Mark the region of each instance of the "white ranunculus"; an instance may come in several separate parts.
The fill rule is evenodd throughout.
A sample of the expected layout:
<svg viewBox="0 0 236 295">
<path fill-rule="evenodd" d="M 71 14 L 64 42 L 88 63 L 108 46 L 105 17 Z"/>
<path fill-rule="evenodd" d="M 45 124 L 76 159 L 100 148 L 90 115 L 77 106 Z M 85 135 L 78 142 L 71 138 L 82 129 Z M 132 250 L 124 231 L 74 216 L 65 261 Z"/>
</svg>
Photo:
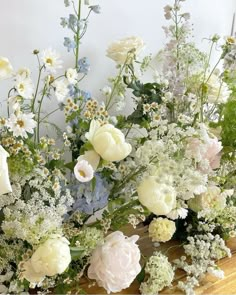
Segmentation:
<svg viewBox="0 0 236 295">
<path fill-rule="evenodd" d="M 171 212 L 171 210 L 175 207 L 176 203 L 176 193 L 173 187 L 165 184 L 163 183 L 158 183 L 155 176 L 149 176 L 149 177 L 143 180 L 137 189 L 138 193 L 139 201 L 153 213 L 157 215 L 166 215 Z"/>
<path fill-rule="evenodd" d="M 117 231 L 113 233 L 106 237 L 104 244 L 97 247 L 93 252 L 90 262 L 90 266 L 88 270 L 88 277 L 97 281 L 98 285 L 106 289 L 108 293 L 113 292 L 119 292 L 123 289 L 127 289 L 139 273 L 141 269 L 140 262 L 140 251 L 136 242 L 140 236 L 135 235 L 131 237 L 126 237 L 121 231 Z"/>
<path fill-rule="evenodd" d="M 90 125 L 90 129 L 88 133 L 86 133 L 86 137 L 90 142 L 93 146 L 94 150 L 106 161 L 118 161 L 122 160 L 127 157 L 130 153 L 132 149 L 131 145 L 125 141 L 125 136 L 121 131 L 110 124 L 106 124 L 101 126 L 99 122 L 93 119 Z"/>
<path fill-rule="evenodd" d="M 31 258 L 31 264 L 33 269 L 36 273 L 40 273 L 42 275 L 49 276 L 53 276 L 57 274 L 62 274 L 66 270 L 69 265 L 71 261 L 71 257 L 69 245 L 69 241 L 64 237 L 59 236 L 61 235 L 56 235 L 50 238 L 45 242 L 41 245 L 38 248 L 34 253 Z"/>
<path fill-rule="evenodd" d="M 0 57 L 0 80 L 2 80 L 10 77 L 13 71 L 12 65 L 10 63 L 8 59 L 4 57 Z"/>
<path fill-rule="evenodd" d="M 125 62 L 129 62 L 127 59 L 129 51 L 135 50 L 134 51 L 137 56 L 140 53 L 144 46 L 144 44 L 143 40 L 139 37 L 133 37 L 135 36 L 131 37 L 130 37 L 119 40 L 113 43 L 108 47 L 107 52 L 107 56 L 119 64 L 124 64 Z"/>
<path fill-rule="evenodd" d="M 0 196 L 7 193 L 12 192 L 12 190 L 9 177 L 7 161 L 7 158 L 9 155 L 1 145 L 0 146 Z"/>
</svg>

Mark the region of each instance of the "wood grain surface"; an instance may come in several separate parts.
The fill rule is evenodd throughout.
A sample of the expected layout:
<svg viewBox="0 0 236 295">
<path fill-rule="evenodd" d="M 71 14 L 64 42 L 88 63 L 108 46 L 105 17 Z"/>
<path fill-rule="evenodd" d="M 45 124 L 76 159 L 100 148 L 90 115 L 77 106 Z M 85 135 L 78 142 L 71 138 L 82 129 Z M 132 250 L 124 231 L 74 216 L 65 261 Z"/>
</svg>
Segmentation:
<svg viewBox="0 0 236 295">
<path fill-rule="evenodd" d="M 232 250 L 232 258 L 225 258 L 219 261 L 218 264 L 225 273 L 225 279 L 220 280 L 208 274 L 201 282 L 200 286 L 195 289 L 197 295 L 213 295 L 236 295 L 236 239 L 230 239 L 227 244 Z M 130 235 L 134 234 L 138 234 L 140 238 L 138 242 L 141 250 L 143 254 L 148 256 L 152 255 L 154 249 L 150 239 L 148 237 L 147 228 L 143 227 L 139 227 L 139 228 L 131 230 L 130 228 L 124 230 L 125 234 Z M 172 241 L 163 244 L 155 250 L 161 251 L 168 256 L 170 261 L 171 261 L 179 257 L 183 253 L 183 249 L 181 247 L 176 241 Z M 176 274 L 175 279 L 173 283 L 173 287 L 164 289 L 164 290 L 158 294 L 183 295 L 184 293 L 178 290 L 175 286 L 179 280 L 184 280 L 186 275 L 184 271 L 178 271 Z M 89 285 L 89 281 L 84 279 L 81 283 L 81 287 L 89 294 L 106 294 L 106 291 L 96 285 L 92 287 L 88 287 Z M 118 294 L 139 294 L 139 284 L 136 280 L 128 289 L 124 290 Z"/>
</svg>

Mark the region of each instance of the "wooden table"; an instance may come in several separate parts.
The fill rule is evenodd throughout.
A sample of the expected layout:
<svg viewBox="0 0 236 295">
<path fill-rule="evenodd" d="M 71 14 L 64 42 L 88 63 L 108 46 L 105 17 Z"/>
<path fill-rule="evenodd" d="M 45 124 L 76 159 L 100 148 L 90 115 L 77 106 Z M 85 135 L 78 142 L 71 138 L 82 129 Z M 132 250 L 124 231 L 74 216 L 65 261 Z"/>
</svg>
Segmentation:
<svg viewBox="0 0 236 295">
<path fill-rule="evenodd" d="M 218 265 L 225 273 L 225 277 L 222 281 L 208 274 L 201 284 L 196 290 L 196 294 L 200 295 L 236 295 L 236 239 L 232 239 L 226 244 L 231 248 L 232 252 L 232 258 L 225 258 L 219 261 Z M 128 229 L 124 231 L 127 235 L 137 234 L 141 237 L 138 242 L 142 251 L 144 255 L 148 256 L 152 255 L 154 247 L 148 237 L 147 228 L 143 227 L 140 227 L 135 230 Z M 167 255 L 171 261 L 179 257 L 183 251 L 178 245 L 178 242 L 173 241 L 166 243 L 162 244 L 161 247 L 156 248 L 157 251 L 161 250 L 164 254 L 171 246 L 177 246 L 170 249 Z M 178 290 L 176 287 L 177 281 L 185 279 L 185 272 L 181 271 L 177 271 L 173 284 L 173 288 L 167 288 L 158 294 L 184 295 L 184 293 Z M 102 288 L 98 287 L 97 285 L 90 288 L 88 288 L 88 281 L 83 281 L 80 286 L 89 294 L 106 294 L 106 291 Z M 122 291 L 120 294 L 139 294 L 139 284 L 136 280 L 128 289 Z"/>
</svg>

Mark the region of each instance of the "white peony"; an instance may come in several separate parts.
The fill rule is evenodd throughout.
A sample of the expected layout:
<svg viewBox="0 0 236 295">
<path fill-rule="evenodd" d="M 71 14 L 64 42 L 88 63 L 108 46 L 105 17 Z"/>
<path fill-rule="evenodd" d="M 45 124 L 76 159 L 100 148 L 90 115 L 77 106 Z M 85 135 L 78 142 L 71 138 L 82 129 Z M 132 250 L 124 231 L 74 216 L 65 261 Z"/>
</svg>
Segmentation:
<svg viewBox="0 0 236 295">
<path fill-rule="evenodd" d="M 132 49 L 137 56 L 140 53 L 144 46 L 144 44 L 143 40 L 139 37 L 133 37 L 130 37 L 122 39 L 113 43 L 108 47 L 107 52 L 107 56 L 119 64 L 124 64 L 125 62 L 129 62 L 129 60 L 127 60 L 128 56 L 128 53 L 132 51 Z"/>
<path fill-rule="evenodd" d="M 0 146 L 0 196 L 7 193 L 11 192 L 12 190 L 9 178 L 8 167 L 7 162 L 7 158 L 9 155 L 1 145 Z"/>
<path fill-rule="evenodd" d="M 161 218 L 155 218 L 150 224 L 148 229 L 149 233 L 149 237 L 151 238 L 153 242 L 164 242 L 169 241 L 172 237 L 176 230 L 175 222 L 172 221 L 168 219 L 159 217 Z"/>
<path fill-rule="evenodd" d="M 57 274 L 62 274 L 66 270 L 69 265 L 71 261 L 71 257 L 69 245 L 69 241 L 65 238 L 59 235 L 55 235 L 47 240 L 43 244 L 39 246 L 30 259 L 32 268 L 35 273 L 46 276 L 53 276 Z"/>
<path fill-rule="evenodd" d="M 136 242 L 140 236 L 135 235 L 131 237 L 126 237 L 121 231 L 117 231 L 106 237 L 104 244 L 99 246 L 95 249 L 93 253 L 90 261 L 90 265 L 88 271 L 88 277 L 97 281 L 98 285 L 106 289 L 107 293 L 114 292 L 119 292 L 123 289 L 128 288 L 133 281 L 141 270 L 140 262 L 140 251 Z"/>
<path fill-rule="evenodd" d="M 4 57 L 0 57 L 0 80 L 2 80 L 10 77 L 13 71 L 12 65 L 10 63 L 8 59 Z"/>
<path fill-rule="evenodd" d="M 128 143 L 126 143 L 124 134 L 121 131 L 110 124 L 106 124 L 101 126 L 99 122 L 93 119 L 90 125 L 90 129 L 88 133 L 86 133 L 86 137 L 90 142 L 93 146 L 94 150 L 106 161 L 118 161 L 122 160 L 127 157 L 130 153 L 132 149 L 131 145 Z"/>
<path fill-rule="evenodd" d="M 157 215 L 166 215 L 171 212 L 174 207 L 175 209 L 176 201 L 176 193 L 173 187 L 165 184 L 163 183 L 158 183 L 155 176 L 149 176 L 149 177 L 143 180 L 137 189 L 139 199 L 140 203 L 146 207 L 153 213 Z"/>
</svg>

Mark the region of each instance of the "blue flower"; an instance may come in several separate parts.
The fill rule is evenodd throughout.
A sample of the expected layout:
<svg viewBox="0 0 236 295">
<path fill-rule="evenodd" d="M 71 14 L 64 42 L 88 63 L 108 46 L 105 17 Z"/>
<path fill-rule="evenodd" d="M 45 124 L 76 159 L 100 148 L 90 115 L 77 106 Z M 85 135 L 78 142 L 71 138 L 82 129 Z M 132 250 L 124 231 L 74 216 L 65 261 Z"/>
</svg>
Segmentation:
<svg viewBox="0 0 236 295">
<path fill-rule="evenodd" d="M 88 7 L 95 13 L 100 14 L 101 12 L 101 6 L 99 5 L 93 5 Z"/>
<path fill-rule="evenodd" d="M 69 17 L 69 23 L 68 27 L 72 29 L 72 30 L 76 30 L 77 28 L 78 19 L 76 15 L 72 14 L 70 14 Z"/>
<path fill-rule="evenodd" d="M 67 48 L 68 52 L 72 49 L 75 49 L 76 47 L 76 43 L 74 41 L 67 37 L 64 38 L 64 43 L 63 43 L 66 48 Z"/>
<path fill-rule="evenodd" d="M 64 0 L 64 3 L 66 7 L 69 7 L 70 5 L 70 1 L 68 0 Z"/>
<path fill-rule="evenodd" d="M 81 58 L 78 62 L 78 68 L 79 66 L 78 72 L 81 73 L 88 74 L 88 72 L 90 69 L 90 65 L 89 61 L 87 57 L 83 57 L 85 58 Z"/>
<path fill-rule="evenodd" d="M 98 210 L 104 208 L 107 204 L 110 190 L 108 185 L 106 181 L 103 179 L 97 174 L 98 175 L 95 175 L 96 180 L 96 184 L 94 190 L 91 182 L 87 183 L 80 183 L 72 186 L 71 188 L 71 192 L 74 198 L 75 198 L 75 202 L 73 206 L 73 210 L 75 211 L 79 211 L 88 214 L 92 214 Z"/>
<path fill-rule="evenodd" d="M 68 27 L 68 19 L 64 17 L 61 17 L 61 23 L 60 23 L 63 28 Z"/>
<path fill-rule="evenodd" d="M 86 100 L 92 99 L 90 98 L 92 97 L 90 92 L 88 91 L 83 91 L 82 89 L 81 94 L 81 96 Z"/>
</svg>

